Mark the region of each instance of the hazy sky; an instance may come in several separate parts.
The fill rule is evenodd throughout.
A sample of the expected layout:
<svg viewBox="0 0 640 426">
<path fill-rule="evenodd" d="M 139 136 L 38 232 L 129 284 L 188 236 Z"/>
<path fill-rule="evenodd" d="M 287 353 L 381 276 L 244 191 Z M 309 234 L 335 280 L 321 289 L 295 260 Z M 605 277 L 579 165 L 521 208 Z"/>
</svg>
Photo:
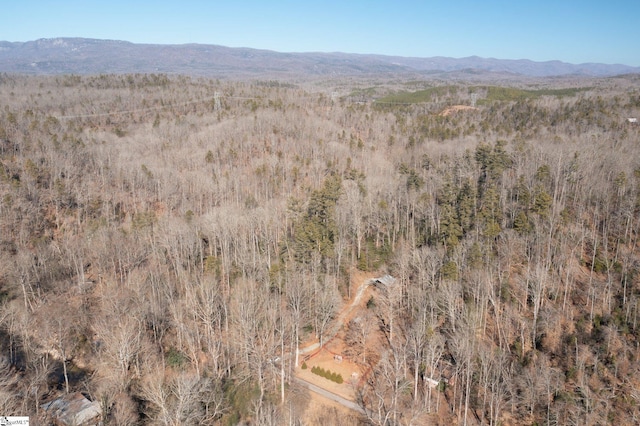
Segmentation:
<svg viewBox="0 0 640 426">
<path fill-rule="evenodd" d="M 362 53 L 423 57 L 438 56 L 461 57 L 474 55 L 504 59 L 560 60 L 571 63 L 598 62 L 640 66 L 640 0 L 460 0 L 418 1 L 406 0 L 384 1 L 324 0 L 275 1 L 263 0 L 157 1 L 117 0 L 86 1 L 76 0 L 2 0 L 0 11 L 0 40 L 23 41 L 56 37 L 81 37 L 122 40 L 143 43 L 179 44 L 188 43 L 216 44 L 234 47 L 248 47 L 288 52 L 306 52 L 310 51 Z"/>
</svg>

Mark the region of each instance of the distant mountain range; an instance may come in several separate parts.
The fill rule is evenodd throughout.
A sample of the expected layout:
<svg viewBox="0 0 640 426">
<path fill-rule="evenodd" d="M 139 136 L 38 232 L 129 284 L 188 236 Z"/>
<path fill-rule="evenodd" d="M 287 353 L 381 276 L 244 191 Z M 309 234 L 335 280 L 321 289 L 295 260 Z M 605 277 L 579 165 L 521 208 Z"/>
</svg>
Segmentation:
<svg viewBox="0 0 640 426">
<path fill-rule="evenodd" d="M 457 58 L 437 57 L 423 58 L 341 53 L 287 53 L 247 48 L 232 48 L 215 45 L 194 44 L 174 45 L 138 44 L 122 41 L 76 38 L 55 38 L 24 42 L 14 42 L 0 41 L 0 72 L 34 74 L 157 73 L 184 74 L 214 77 L 249 76 L 279 76 L 294 75 L 331 76 L 416 74 L 421 75 L 438 73 L 489 74 L 507 74 L 533 77 L 564 76 L 568 75 L 601 77 L 640 72 L 640 68 L 617 64 L 613 65 L 593 63 L 571 64 L 558 61 L 537 62 L 528 60 L 509 60 L 477 57 Z"/>
</svg>

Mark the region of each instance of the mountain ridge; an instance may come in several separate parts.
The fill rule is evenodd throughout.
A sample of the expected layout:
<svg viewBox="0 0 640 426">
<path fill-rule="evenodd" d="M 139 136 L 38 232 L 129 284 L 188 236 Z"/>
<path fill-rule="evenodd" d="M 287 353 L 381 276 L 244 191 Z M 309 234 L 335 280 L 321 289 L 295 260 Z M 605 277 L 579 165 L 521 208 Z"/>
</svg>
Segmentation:
<svg viewBox="0 0 640 426">
<path fill-rule="evenodd" d="M 282 52 L 244 47 L 229 47 L 211 44 L 147 44 L 116 40 L 60 37 L 23 42 L 0 41 L 0 72 L 32 74 L 88 74 L 111 73 L 157 73 L 184 74 L 214 77 L 267 75 L 312 75 L 316 76 L 341 75 L 409 74 L 472 72 L 521 75 L 530 77 L 577 76 L 604 77 L 625 74 L 640 73 L 640 68 L 621 64 L 608 64 L 594 63 L 572 64 L 557 60 L 538 62 L 526 59 L 500 59 L 475 56 L 456 58 L 439 56 L 433 57 L 409 57 L 336 52 Z"/>
</svg>

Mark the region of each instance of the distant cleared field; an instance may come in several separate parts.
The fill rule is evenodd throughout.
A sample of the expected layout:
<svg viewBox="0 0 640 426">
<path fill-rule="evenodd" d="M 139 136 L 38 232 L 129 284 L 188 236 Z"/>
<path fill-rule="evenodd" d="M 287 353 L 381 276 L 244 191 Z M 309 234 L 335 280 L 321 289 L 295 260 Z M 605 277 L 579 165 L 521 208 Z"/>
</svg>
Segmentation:
<svg viewBox="0 0 640 426">
<path fill-rule="evenodd" d="M 437 97 L 447 96 L 456 94 L 461 87 L 454 86 L 439 86 L 413 92 L 400 92 L 386 96 L 376 100 L 376 103 L 397 103 L 401 104 L 410 103 L 418 103 L 431 102 Z"/>
</svg>

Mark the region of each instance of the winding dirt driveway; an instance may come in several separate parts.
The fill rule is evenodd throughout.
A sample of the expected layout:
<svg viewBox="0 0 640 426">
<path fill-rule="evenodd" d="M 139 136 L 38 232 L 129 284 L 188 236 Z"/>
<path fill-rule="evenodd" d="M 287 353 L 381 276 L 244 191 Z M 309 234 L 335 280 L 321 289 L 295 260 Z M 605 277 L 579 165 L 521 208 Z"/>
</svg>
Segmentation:
<svg viewBox="0 0 640 426">
<path fill-rule="evenodd" d="M 343 326 L 347 319 L 354 309 L 360 302 L 367 287 L 374 282 L 370 279 L 366 279 L 358 288 L 356 294 L 351 304 L 344 308 L 324 337 L 323 340 L 327 342 L 334 338 Z M 298 354 L 304 355 L 319 349 L 320 345 L 318 342 L 304 348 L 298 350 Z"/>
<path fill-rule="evenodd" d="M 365 278 L 358 287 L 355 296 L 350 304 L 343 308 L 324 337 L 324 341 L 328 342 L 336 336 L 349 318 L 354 310 L 361 302 L 366 289 L 374 282 L 371 278 Z M 353 410 L 361 414 L 366 414 L 364 410 L 355 402 L 297 376 L 293 376 L 294 381 L 313 392 L 328 399 L 338 403 L 348 409 Z M 299 349 L 298 353 L 302 355 L 312 353 L 320 348 L 319 341 L 309 346 Z"/>
</svg>

